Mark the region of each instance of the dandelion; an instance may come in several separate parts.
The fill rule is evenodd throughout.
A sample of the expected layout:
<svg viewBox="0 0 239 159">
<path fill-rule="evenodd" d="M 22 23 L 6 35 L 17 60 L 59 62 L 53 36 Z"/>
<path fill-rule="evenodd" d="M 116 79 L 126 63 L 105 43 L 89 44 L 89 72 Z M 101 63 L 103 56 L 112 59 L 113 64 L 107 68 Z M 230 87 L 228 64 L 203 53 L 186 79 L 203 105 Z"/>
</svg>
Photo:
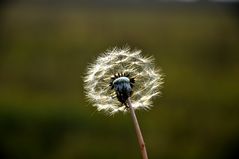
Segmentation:
<svg viewBox="0 0 239 159">
<path fill-rule="evenodd" d="M 153 57 L 146 57 L 141 56 L 141 51 L 136 50 L 131 52 L 129 48 L 121 49 L 114 48 L 114 49 L 106 51 L 106 53 L 102 54 L 94 63 L 89 66 L 87 73 L 84 79 L 86 93 L 88 98 L 99 111 L 104 111 L 108 113 L 113 114 L 120 111 L 124 112 L 128 111 L 126 101 L 128 96 L 130 98 L 134 109 L 149 109 L 152 105 L 152 98 L 159 94 L 159 88 L 162 83 L 162 76 L 159 69 L 155 69 L 153 63 Z M 121 95 L 122 92 L 119 92 L 123 89 L 127 89 L 126 94 Z"/>
<path fill-rule="evenodd" d="M 152 105 L 152 98 L 160 94 L 159 89 L 162 84 L 162 75 L 160 74 L 160 70 L 155 68 L 153 62 L 153 57 L 144 57 L 141 55 L 141 51 L 138 50 L 132 51 L 128 48 L 121 49 L 115 48 L 111 50 L 108 50 L 103 54 L 97 58 L 95 62 L 89 66 L 84 80 L 85 84 L 84 89 L 85 87 L 87 98 L 91 101 L 98 111 L 103 111 L 108 113 L 113 114 L 117 112 L 125 112 L 130 111 L 135 127 L 143 158 L 146 159 L 147 155 L 146 150 L 143 139 L 136 116 L 134 110 L 139 109 L 149 109 Z"/>
</svg>

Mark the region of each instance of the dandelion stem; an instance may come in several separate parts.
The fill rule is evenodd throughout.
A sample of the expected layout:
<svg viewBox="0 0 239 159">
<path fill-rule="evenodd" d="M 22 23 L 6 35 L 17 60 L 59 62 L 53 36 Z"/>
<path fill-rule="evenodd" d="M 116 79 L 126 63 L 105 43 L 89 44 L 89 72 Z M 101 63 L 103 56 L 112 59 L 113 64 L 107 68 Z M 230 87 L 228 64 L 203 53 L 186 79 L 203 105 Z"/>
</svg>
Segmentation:
<svg viewBox="0 0 239 159">
<path fill-rule="evenodd" d="M 138 141 L 140 148 L 141 154 L 143 159 L 148 159 L 146 148 L 144 141 L 139 125 L 134 109 L 132 106 L 132 104 L 130 98 L 128 98 L 127 103 L 130 109 L 131 115 L 135 129 L 137 136 Z"/>
</svg>

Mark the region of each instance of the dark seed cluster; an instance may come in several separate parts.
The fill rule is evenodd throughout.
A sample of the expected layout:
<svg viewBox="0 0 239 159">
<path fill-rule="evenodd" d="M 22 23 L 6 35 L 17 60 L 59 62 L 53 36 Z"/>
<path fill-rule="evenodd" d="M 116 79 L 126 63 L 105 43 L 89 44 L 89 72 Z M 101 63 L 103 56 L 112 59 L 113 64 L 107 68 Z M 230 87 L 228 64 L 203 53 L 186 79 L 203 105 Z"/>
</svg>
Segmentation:
<svg viewBox="0 0 239 159">
<path fill-rule="evenodd" d="M 111 80 L 110 85 L 111 89 L 114 89 L 118 100 L 120 102 L 126 106 L 127 106 L 126 102 L 128 98 L 132 95 L 133 91 L 132 90 L 135 82 L 135 78 L 130 78 L 130 74 L 126 73 L 118 73 L 111 77 Z"/>
</svg>

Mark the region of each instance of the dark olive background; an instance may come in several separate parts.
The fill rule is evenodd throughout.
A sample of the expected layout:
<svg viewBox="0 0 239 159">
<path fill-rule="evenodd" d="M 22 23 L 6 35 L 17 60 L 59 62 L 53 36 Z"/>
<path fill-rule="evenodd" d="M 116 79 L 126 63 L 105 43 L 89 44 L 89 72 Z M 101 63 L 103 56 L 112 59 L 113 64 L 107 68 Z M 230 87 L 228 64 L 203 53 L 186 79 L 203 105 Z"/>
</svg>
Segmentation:
<svg viewBox="0 0 239 159">
<path fill-rule="evenodd" d="M 91 1 L 46 1 L 15 1 L 2 1 L 0 16 L 0 147 L 0 159 L 91 159 L 95 158 L 114 159 L 127 159 L 140 158 L 139 150 L 131 119 L 129 114 L 117 114 L 113 116 L 109 116 L 97 111 L 85 98 L 82 79 L 86 71 L 87 64 L 95 60 L 98 55 L 107 49 L 116 46 L 122 47 L 128 45 L 133 49 L 142 49 L 144 55 L 154 55 L 156 65 L 162 68 L 165 78 L 162 96 L 154 99 L 154 107 L 149 111 L 137 111 L 138 118 L 145 138 L 150 159 L 233 159 L 238 157 L 239 135 L 239 32 L 238 3 L 229 4 L 203 2 L 199 3 L 151 3 L 143 1 L 142 3 L 119 1 L 110 2 L 106 1 L 99 2 Z"/>
</svg>

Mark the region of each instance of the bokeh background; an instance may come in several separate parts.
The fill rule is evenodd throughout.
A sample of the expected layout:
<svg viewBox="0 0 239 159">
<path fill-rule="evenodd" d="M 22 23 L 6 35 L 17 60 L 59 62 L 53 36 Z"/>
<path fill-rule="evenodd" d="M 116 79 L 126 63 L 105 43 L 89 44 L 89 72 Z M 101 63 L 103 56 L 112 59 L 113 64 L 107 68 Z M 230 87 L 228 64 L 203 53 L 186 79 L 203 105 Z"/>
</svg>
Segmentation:
<svg viewBox="0 0 239 159">
<path fill-rule="evenodd" d="M 113 0 L 96 1 L 92 0 L 1 0 L 0 17 L 0 159 L 91 159 L 95 158 L 114 159 L 126 159 L 141 158 L 131 119 L 129 114 L 117 114 L 113 116 L 107 116 L 103 113 L 97 112 L 85 98 L 82 78 L 86 70 L 87 64 L 95 60 L 98 55 L 107 49 L 116 46 L 122 47 L 128 45 L 133 49 L 142 49 L 145 55 L 153 55 L 157 66 L 162 68 L 165 78 L 165 82 L 161 97 L 154 100 L 154 107 L 149 112 L 137 111 L 138 118 L 145 138 L 150 159 L 233 159 L 238 158 L 239 134 L 239 27 L 238 11 L 239 6 L 236 0 L 229 3 L 221 1 L 195 1 L 189 0 L 179 1 Z"/>
</svg>

